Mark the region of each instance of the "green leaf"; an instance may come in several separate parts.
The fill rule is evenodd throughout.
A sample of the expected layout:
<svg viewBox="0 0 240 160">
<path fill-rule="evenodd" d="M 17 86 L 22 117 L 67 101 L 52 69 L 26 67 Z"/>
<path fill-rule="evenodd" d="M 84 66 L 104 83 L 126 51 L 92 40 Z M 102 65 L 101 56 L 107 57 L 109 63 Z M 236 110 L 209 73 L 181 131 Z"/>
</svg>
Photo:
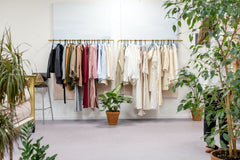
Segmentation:
<svg viewBox="0 0 240 160">
<path fill-rule="evenodd" d="M 221 140 L 220 139 L 220 144 L 222 148 L 226 151 L 227 149 L 227 147 L 225 143 Z"/>
<path fill-rule="evenodd" d="M 178 26 L 181 27 L 181 21 L 178 21 Z"/>
<path fill-rule="evenodd" d="M 230 139 L 229 137 L 225 132 L 223 135 L 224 141 L 225 139 L 228 143 Z"/>
<path fill-rule="evenodd" d="M 176 31 L 176 25 L 173 25 L 172 28 L 175 33 Z"/>
<path fill-rule="evenodd" d="M 240 138 L 240 130 L 239 131 L 238 129 L 237 134 Z"/>
<path fill-rule="evenodd" d="M 189 35 L 189 39 L 191 43 L 193 41 L 193 37 L 190 33 Z"/>
<path fill-rule="evenodd" d="M 179 112 L 183 110 L 183 104 L 180 104 L 178 107 L 177 112 Z"/>
</svg>

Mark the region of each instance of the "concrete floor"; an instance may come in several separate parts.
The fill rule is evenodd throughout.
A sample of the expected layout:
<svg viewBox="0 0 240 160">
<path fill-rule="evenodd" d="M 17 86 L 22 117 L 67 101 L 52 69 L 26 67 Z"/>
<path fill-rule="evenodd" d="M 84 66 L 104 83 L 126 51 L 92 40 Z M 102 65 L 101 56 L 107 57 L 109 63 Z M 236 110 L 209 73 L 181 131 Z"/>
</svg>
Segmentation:
<svg viewBox="0 0 240 160">
<path fill-rule="evenodd" d="M 33 135 L 34 139 L 44 136 L 43 142 L 44 144 L 49 143 L 50 147 L 48 151 L 49 156 L 58 153 L 57 160 L 209 160 L 211 156 L 207 153 L 205 153 L 205 144 L 202 138 L 203 126 L 203 122 L 196 122 L 191 120 L 181 119 L 161 119 L 159 120 L 120 120 L 118 126 L 108 126 L 106 120 L 56 121 L 47 121 L 44 126 L 41 121 L 37 121 L 36 131 Z M 14 155 L 14 160 L 18 160 L 20 154 L 18 150 L 15 150 Z"/>
</svg>

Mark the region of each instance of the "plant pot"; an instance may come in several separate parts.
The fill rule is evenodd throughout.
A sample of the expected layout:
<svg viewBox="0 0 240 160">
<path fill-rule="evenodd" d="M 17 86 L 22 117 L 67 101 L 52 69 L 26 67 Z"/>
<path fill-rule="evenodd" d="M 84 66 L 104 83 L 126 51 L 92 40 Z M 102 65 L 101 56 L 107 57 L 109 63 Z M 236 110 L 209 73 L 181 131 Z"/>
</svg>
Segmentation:
<svg viewBox="0 0 240 160">
<path fill-rule="evenodd" d="M 111 125 L 117 125 L 120 112 L 121 111 L 113 112 L 106 111 L 107 118 L 108 120 L 108 124 Z"/>
<path fill-rule="evenodd" d="M 196 108 L 197 112 L 198 112 L 196 117 L 195 114 L 194 116 L 193 110 L 191 107 L 192 120 L 195 121 L 201 121 L 202 119 L 202 117 L 200 113 L 204 110 L 202 108 L 200 109 L 201 108 Z"/>
<path fill-rule="evenodd" d="M 218 154 L 220 152 L 224 152 L 224 150 L 222 149 L 217 149 L 219 150 L 212 151 L 210 155 L 211 156 L 211 160 L 225 160 L 223 159 L 219 158 L 214 155 Z M 239 157 L 234 159 L 234 158 L 230 160 L 239 160 L 240 154 L 240 150 L 237 150 Z M 224 158 L 226 158 L 225 156 Z"/>
</svg>

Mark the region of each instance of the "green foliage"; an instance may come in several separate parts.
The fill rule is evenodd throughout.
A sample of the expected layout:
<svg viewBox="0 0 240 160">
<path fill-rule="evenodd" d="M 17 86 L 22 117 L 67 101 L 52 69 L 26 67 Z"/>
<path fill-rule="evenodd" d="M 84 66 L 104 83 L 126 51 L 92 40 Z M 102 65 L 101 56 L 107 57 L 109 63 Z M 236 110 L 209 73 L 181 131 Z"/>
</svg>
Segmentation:
<svg viewBox="0 0 240 160">
<path fill-rule="evenodd" d="M 2 38 L 0 41 L 0 70 L 1 70 L 0 75 L 0 105 L 6 102 L 11 105 L 15 105 L 16 103 L 20 103 L 24 100 L 25 96 L 24 87 L 25 89 L 25 76 L 26 74 L 23 68 L 23 62 L 22 55 L 25 51 L 20 51 L 19 46 L 15 47 L 12 43 L 11 32 L 10 30 L 5 30 L 3 34 Z"/>
<path fill-rule="evenodd" d="M 103 111 L 107 109 L 107 110 L 111 112 L 115 112 L 119 111 L 120 108 L 120 104 L 123 103 L 132 103 L 132 97 L 127 95 L 119 94 L 120 88 L 121 90 L 121 85 L 117 85 L 119 86 L 116 86 L 116 88 L 109 92 L 105 92 L 97 97 L 101 98 L 100 100 L 100 104 L 102 104 L 102 107 L 101 111 Z"/>
<path fill-rule="evenodd" d="M 216 84 L 209 85 L 202 89 L 203 91 L 203 99 L 208 106 L 204 107 L 210 111 L 206 117 L 208 122 L 212 121 L 211 115 L 215 115 L 214 120 L 219 119 L 223 119 L 219 121 L 227 120 L 227 125 L 220 127 L 220 129 L 215 128 L 211 133 L 210 139 L 217 134 L 227 132 L 228 134 L 223 136 L 229 143 L 229 153 L 230 157 L 236 155 L 236 141 L 239 136 L 239 132 L 240 128 L 238 122 L 240 118 L 240 68 L 233 72 L 232 67 L 232 63 L 240 60 L 240 36 L 237 32 L 240 28 L 240 0 L 213 0 L 209 1 L 201 0 L 168 0 L 163 5 L 168 11 L 166 16 L 172 18 L 178 17 L 178 21 L 182 22 L 177 25 L 181 27 L 183 22 L 185 21 L 189 30 L 189 40 L 193 41 L 193 35 L 196 31 L 200 31 L 203 41 L 190 47 L 192 60 L 190 64 L 196 72 L 195 77 L 210 81 L 214 79 L 219 79 L 220 83 L 220 87 Z M 183 110 L 189 107 L 188 104 L 192 105 L 194 93 L 189 93 L 183 101 L 178 110 Z M 190 82 L 182 82 L 180 78 L 178 83 L 175 88 L 190 84 Z M 226 150 L 226 145 L 221 141 L 221 146 Z M 212 144 L 215 142 L 210 140 L 207 142 Z M 173 26 L 173 30 L 175 31 L 178 29 Z M 196 86 L 198 91 L 201 87 Z M 210 41 L 215 42 L 211 44 Z M 199 22 L 203 22 L 200 25 Z"/>
<path fill-rule="evenodd" d="M 187 93 L 185 98 L 181 100 L 180 104 L 178 107 L 177 111 L 179 112 L 183 110 L 192 109 L 195 116 L 197 116 L 197 108 L 203 108 L 204 103 L 203 96 L 203 90 L 202 86 L 199 81 L 198 77 L 196 77 L 193 73 L 189 71 L 189 67 L 184 67 L 179 71 L 178 76 L 178 80 L 177 82 L 171 89 L 175 92 L 178 87 L 180 87 L 187 86 L 190 90 L 191 91 Z M 202 112 L 201 114 L 203 114 Z"/>
<path fill-rule="evenodd" d="M 11 123 L 13 122 L 14 113 L 15 105 L 20 103 L 25 100 L 25 94 L 24 89 L 26 86 L 25 82 L 26 84 L 25 76 L 26 74 L 23 68 L 23 62 L 22 55 L 25 51 L 20 51 L 19 46 L 15 47 L 12 42 L 11 32 L 10 29 L 5 29 L 2 36 L 0 40 L 0 96 L 0 107 L 4 106 L 5 105 L 4 109 L 8 109 L 8 115 L 3 115 L 2 119 L 7 117 L 6 121 L 4 122 L 11 121 L 7 123 L 10 126 L 1 126 L 9 132 L 9 134 L 6 134 L 5 130 L 1 130 L 1 134 L 2 134 L 0 141 L 5 142 L 1 144 L 1 151 L 8 150 L 10 155 L 10 160 L 12 160 L 13 141 L 15 140 L 15 134 L 13 126 Z M 9 147 L 9 150 L 5 149 Z M 1 110 L 0 110 L 1 113 L 3 111 Z"/>
<path fill-rule="evenodd" d="M 33 142 L 33 139 L 31 138 L 32 134 L 32 130 L 33 124 L 30 122 L 29 121 L 26 125 L 22 126 L 21 131 L 21 138 L 23 147 L 22 148 L 18 147 L 20 148 L 18 149 L 22 151 L 21 156 L 19 159 L 20 160 L 55 160 L 57 154 L 54 155 L 50 157 L 46 157 L 46 151 L 49 147 L 49 145 L 41 145 L 41 140 L 44 138 L 42 137 L 36 140 L 36 142 Z"/>
<path fill-rule="evenodd" d="M 4 158 L 4 156 L 6 152 L 9 152 L 9 146 L 13 140 L 14 141 L 15 141 L 19 132 L 18 131 L 14 126 L 12 122 L 11 123 L 10 115 L 8 113 L 4 113 L 4 111 L 2 110 L 0 110 L 0 159 Z"/>
</svg>

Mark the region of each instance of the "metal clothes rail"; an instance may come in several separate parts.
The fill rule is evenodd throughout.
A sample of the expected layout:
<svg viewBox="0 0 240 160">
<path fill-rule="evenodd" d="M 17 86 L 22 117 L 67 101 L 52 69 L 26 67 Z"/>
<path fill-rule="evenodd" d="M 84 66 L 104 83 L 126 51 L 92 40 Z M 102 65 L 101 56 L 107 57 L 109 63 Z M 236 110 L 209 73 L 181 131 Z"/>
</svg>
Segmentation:
<svg viewBox="0 0 240 160">
<path fill-rule="evenodd" d="M 176 40 L 170 39 L 163 40 L 161 39 L 126 39 L 122 40 L 118 40 L 118 42 L 127 41 L 176 41 L 180 42 L 184 40 L 180 40 L 176 39 L 178 40 L 174 39 Z"/>
<path fill-rule="evenodd" d="M 50 39 L 47 41 L 115 41 L 112 39 Z"/>
</svg>

